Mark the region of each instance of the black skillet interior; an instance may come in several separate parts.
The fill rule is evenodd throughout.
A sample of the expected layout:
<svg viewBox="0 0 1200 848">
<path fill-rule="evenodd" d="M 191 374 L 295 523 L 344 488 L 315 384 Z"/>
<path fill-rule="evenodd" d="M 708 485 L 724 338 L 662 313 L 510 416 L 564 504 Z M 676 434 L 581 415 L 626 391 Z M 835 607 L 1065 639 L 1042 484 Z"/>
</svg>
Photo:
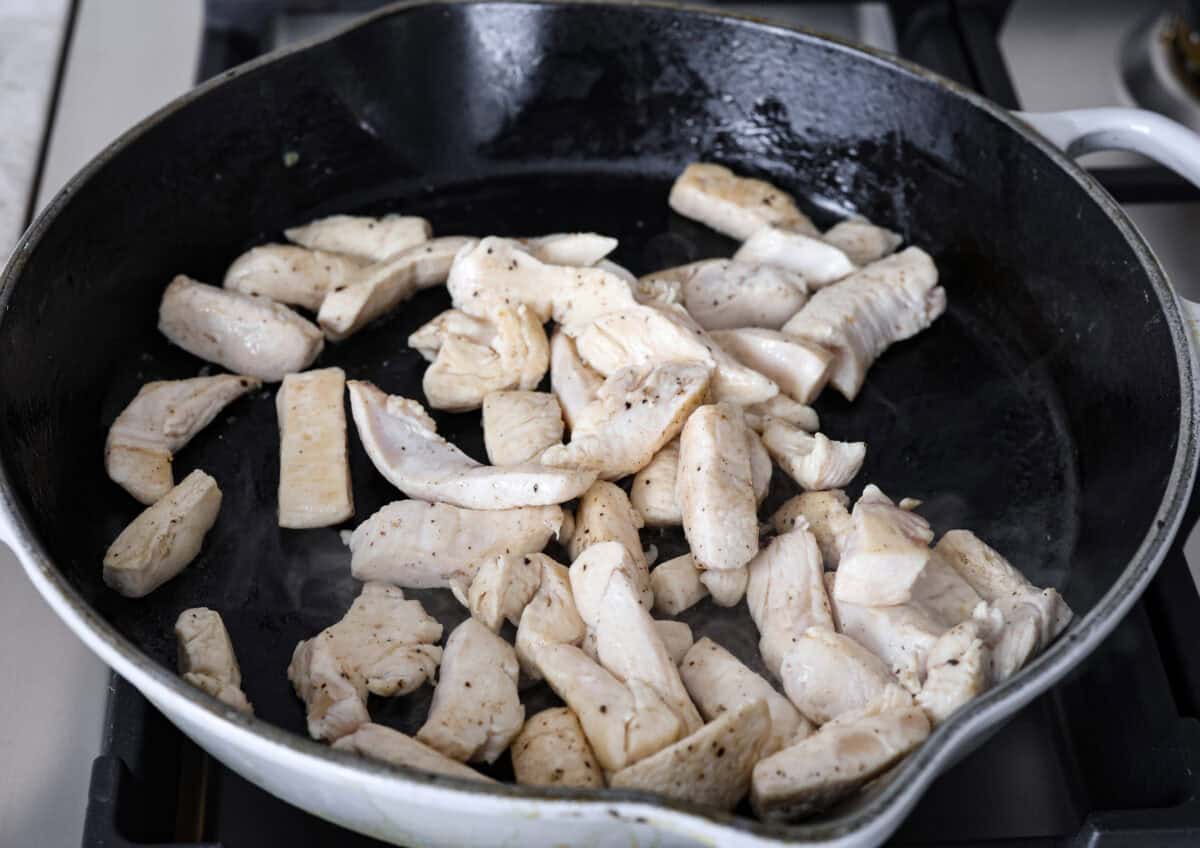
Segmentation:
<svg viewBox="0 0 1200 848">
<path fill-rule="evenodd" d="M 179 577 L 144 600 L 128 601 L 103 588 L 99 566 L 106 547 L 140 507 L 105 477 L 101 460 L 106 427 L 144 381 L 209 373 L 205 364 L 167 344 L 154 328 L 158 296 L 176 272 L 217 283 L 236 254 L 312 217 L 335 212 L 407 212 L 428 216 L 438 234 L 512 234 L 591 229 L 621 238 L 615 259 L 636 272 L 730 252 L 733 244 L 669 212 L 665 200 L 671 176 L 692 159 L 712 159 L 769 178 L 799 195 L 822 224 L 854 211 L 897 230 L 936 256 L 951 307 L 932 329 L 883 356 L 854 405 L 828 394 L 816 404 L 831 437 L 868 441 L 868 459 L 852 493 L 870 480 L 894 496 L 917 496 L 937 530 L 972 527 L 1039 582 L 1059 586 L 1079 613 L 1086 611 L 1120 574 L 1154 518 L 1173 462 L 1180 400 L 1173 348 L 1160 305 L 1130 244 L 1074 179 L 1000 121 L 927 79 L 824 40 L 747 22 L 658 8 L 500 3 L 414 6 L 325 43 L 239 74 L 150 125 L 72 192 L 29 256 L 0 323 L 0 450 L 19 499 L 58 566 L 106 619 L 158 661 L 174 664 L 172 623 L 183 607 L 208 604 L 223 613 L 232 631 L 249 696 L 265 719 L 303 733 L 303 712 L 284 675 L 294 644 L 340 617 L 357 590 L 337 528 L 292 532 L 276 527 L 277 439 L 272 388 L 236 403 L 176 458 L 176 479 L 198 466 L 217 477 L 226 499 L 202 556 Z M 424 362 L 404 344 L 408 333 L 449 304 L 441 290 L 427 293 L 343 344 L 329 346 L 317 365 L 337 365 L 390 391 L 418 398 Z M 705 602 L 685 615 L 698 635 L 711 634 L 758 667 L 754 628 L 744 610 L 722 611 Z M 375 472 L 352 436 L 356 521 L 400 495 Z M 372 705 L 374 717 L 412 732 L 426 713 L 430 691 Z M 443 434 L 482 459 L 478 414 L 438 415 Z M 450 627 L 464 616 L 447 592 L 414 592 Z M 645 532 L 665 557 L 679 552 L 680 538 Z M 769 508 L 791 493 L 778 471 Z M 527 693 L 531 710 L 551 697 L 540 687 Z"/>
</svg>

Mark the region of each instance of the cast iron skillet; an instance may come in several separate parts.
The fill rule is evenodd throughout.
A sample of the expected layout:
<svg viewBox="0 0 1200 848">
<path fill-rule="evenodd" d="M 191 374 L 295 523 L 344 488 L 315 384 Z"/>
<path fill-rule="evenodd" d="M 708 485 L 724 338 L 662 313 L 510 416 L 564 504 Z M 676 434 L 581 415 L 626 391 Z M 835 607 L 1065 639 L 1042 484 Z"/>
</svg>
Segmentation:
<svg viewBox="0 0 1200 848">
<path fill-rule="evenodd" d="M 216 283 L 234 256 L 293 225 L 327 213 L 400 211 L 428 216 L 439 234 L 527 234 L 568 229 L 594 230 L 620 237 L 615 259 L 637 273 L 732 251 L 734 244 L 668 211 L 669 180 L 688 162 L 706 158 L 771 180 L 797 194 L 821 225 L 855 212 L 894 229 L 935 256 L 951 306 L 930 331 L 885 353 L 853 405 L 828 393 L 817 403 L 826 433 L 869 442 L 867 462 L 851 493 L 870 480 L 894 496 L 918 496 L 937 531 L 970 527 L 1012 559 L 1035 583 L 1059 587 L 1079 617 L 1070 631 L 1031 666 L 941 727 L 919 752 L 862 798 L 816 822 L 791 827 L 736 820 L 733 828 L 776 838 L 846 836 L 890 804 L 915 802 L 914 790 L 981 739 L 984 729 L 1049 686 L 1108 633 L 1151 577 L 1177 525 L 1194 469 L 1191 367 L 1177 309 L 1156 260 L 1120 210 L 1090 179 L 1004 111 L 919 68 L 813 34 L 726 16 L 664 7 L 523 3 L 423 3 L 386 10 L 336 37 L 234 69 L 126 133 L 70 183 L 25 236 L 5 270 L 0 295 L 0 457 L 11 541 L 40 586 L 79 629 L 170 686 L 174 697 L 216 709 L 213 702 L 173 678 L 172 622 L 183 607 L 204 604 L 220 610 L 230 628 L 258 719 L 229 719 L 308 754 L 325 749 L 271 727 L 304 733 L 303 712 L 284 675 L 294 644 L 340 617 L 357 591 L 337 529 L 286 532 L 275 525 L 278 446 L 271 389 L 239 401 L 176 458 L 176 480 L 198 466 L 217 477 L 226 500 L 203 553 L 182 575 L 142 601 L 125 600 L 103 587 L 99 566 L 106 546 L 141 508 L 105 476 L 101 459 L 106 427 L 144 381 L 208 373 L 201 362 L 166 343 L 154 326 L 164 284 L 178 272 Z M 441 290 L 424 294 L 345 343 L 329 346 L 319 362 L 418 399 L 424 360 L 404 346 L 407 333 L 449 305 Z M 710 634 L 761 671 L 750 618 L 704 602 L 685 615 L 698 637 Z M 376 473 L 351 436 L 357 522 L 400 495 Z M 429 688 L 406 698 L 371 702 L 374 719 L 413 733 L 428 709 Z M 437 416 L 442 433 L 482 459 L 478 414 Z M 444 592 L 413 592 L 450 628 L 464 613 Z M 646 532 L 665 558 L 681 550 L 678 536 Z M 541 688 L 528 694 L 530 712 L 554 700 Z M 770 508 L 791 493 L 777 471 Z M 563 795 L 472 786 L 477 793 Z"/>
</svg>

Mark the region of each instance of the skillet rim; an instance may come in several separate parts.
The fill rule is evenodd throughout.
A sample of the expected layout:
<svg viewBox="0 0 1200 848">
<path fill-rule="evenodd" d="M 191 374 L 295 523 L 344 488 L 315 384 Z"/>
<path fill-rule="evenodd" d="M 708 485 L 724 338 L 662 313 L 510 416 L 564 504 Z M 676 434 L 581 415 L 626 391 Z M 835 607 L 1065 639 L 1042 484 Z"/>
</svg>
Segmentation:
<svg viewBox="0 0 1200 848">
<path fill-rule="evenodd" d="M 974 700 L 933 732 L 926 742 L 891 771 L 886 785 L 853 811 L 824 820 L 794 824 L 762 821 L 711 811 L 641 791 L 557 789 L 468 781 L 373 761 L 334 749 L 255 717 L 243 715 L 184 682 L 178 675 L 149 657 L 91 608 L 55 565 L 34 531 L 26 509 L 14 498 L 6 457 L 0 456 L 0 536 L 11 547 L 42 596 L 83 642 L 113 667 L 124 666 L 136 676 L 162 688 L 198 721 L 219 718 L 228 723 L 226 737 L 237 748 L 254 741 L 279 748 L 273 756 L 276 761 L 292 756 L 321 760 L 323 766 L 375 781 L 399 777 L 432 790 L 449 791 L 460 801 L 483 796 L 494 802 L 551 802 L 569 817 L 573 806 L 598 814 L 621 802 L 638 804 L 638 812 L 684 818 L 675 827 L 706 824 L 750 838 L 795 844 L 796 840 L 845 843 L 885 838 L 898 827 L 936 777 L 973 748 L 971 744 L 1054 684 L 1083 659 L 1115 628 L 1156 573 L 1181 523 L 1196 473 L 1197 445 L 1193 352 L 1181 312 L 1162 266 L 1129 217 L 1095 179 L 1015 115 L 960 84 L 895 55 L 803 27 L 767 21 L 756 16 L 649 0 L 411 0 L 385 6 L 335 31 L 261 56 L 202 83 L 135 124 L 102 150 L 65 184 L 19 239 L 0 275 L 0 333 L 12 292 L 34 247 L 75 193 L 105 165 L 154 126 L 233 79 L 252 73 L 281 59 L 332 42 L 391 17 L 427 7 L 490 6 L 632 9 L 711 19 L 780 32 L 798 41 L 829 43 L 842 52 L 943 89 L 1008 127 L 1067 173 L 1114 224 L 1133 250 L 1166 318 L 1180 379 L 1180 421 L 1174 462 L 1154 521 L 1123 571 L 1090 611 L 1018 674 Z"/>
</svg>

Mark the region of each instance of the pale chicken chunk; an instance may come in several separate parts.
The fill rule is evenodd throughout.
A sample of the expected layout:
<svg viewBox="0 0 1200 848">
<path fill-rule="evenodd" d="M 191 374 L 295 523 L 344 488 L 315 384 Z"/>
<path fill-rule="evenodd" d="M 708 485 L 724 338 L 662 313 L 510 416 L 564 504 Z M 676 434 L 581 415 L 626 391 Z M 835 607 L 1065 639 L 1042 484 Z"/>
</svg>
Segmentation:
<svg viewBox="0 0 1200 848">
<path fill-rule="evenodd" d="M 850 401 L 855 398 L 871 365 L 890 345 L 913 336 L 930 326 L 946 310 L 945 290 L 937 285 L 938 272 L 930 256 L 919 248 L 911 247 L 903 251 L 875 262 L 834 285 L 817 292 L 808 302 L 781 330 L 785 333 L 812 342 L 833 352 L 835 359 L 829 382 Z"/>
<path fill-rule="evenodd" d="M 768 423 L 773 419 L 777 419 L 808 432 L 815 432 L 820 429 L 819 416 L 812 407 L 798 402 L 782 392 L 764 402 L 746 406 L 745 413 L 747 425 L 760 435 Z"/>
<path fill-rule="evenodd" d="M 716 569 L 701 570 L 699 574 L 700 580 L 716 605 L 724 607 L 732 607 L 737 605 L 745 595 L 748 584 L 749 574 L 746 565 L 733 569 L 714 570 Z"/>
<path fill-rule="evenodd" d="M 426 613 L 419 601 L 406 600 L 398 587 L 368 581 L 342 620 L 297 645 L 287 672 L 298 696 L 306 703 L 308 729 L 312 738 L 332 741 L 356 730 L 370 720 L 365 706 L 368 693 L 386 697 L 406 695 L 433 677 L 443 652 L 435 643 L 442 637 L 442 625 Z"/>
<path fill-rule="evenodd" d="M 817 231 L 808 217 L 801 212 L 789 194 L 763 180 L 738 176 L 726 167 L 711 163 L 696 162 L 687 166 L 673 184 L 668 201 L 671 208 L 681 215 L 696 220 L 725 235 L 743 241 L 765 227 L 778 226 L 815 235 Z"/>
<path fill-rule="evenodd" d="M 601 387 L 595 400 L 580 413 L 573 425 L 570 442 L 564 446 L 552 446 L 542 453 L 541 462 L 546 466 L 586 470 L 610 481 L 635 473 L 645 467 L 659 450 L 680 432 L 689 415 L 701 404 L 710 385 L 708 369 L 698 363 L 668 362 L 656 367 L 635 367 L 615 372 Z"/>
<path fill-rule="evenodd" d="M 237 258 L 228 268 L 223 281 L 224 288 L 250 295 L 257 295 L 283 304 L 299 306 L 313 312 L 319 309 L 328 292 L 351 283 L 364 265 L 353 257 L 289 245 L 269 244 L 253 248 Z"/>
<path fill-rule="evenodd" d="M 654 306 L 668 306 L 677 304 L 682 305 L 684 301 L 683 284 L 677 280 L 649 275 L 638 279 L 633 285 L 635 298 L 639 304 Z"/>
<path fill-rule="evenodd" d="M 854 264 L 862 266 L 878 260 L 893 253 L 903 240 L 898 234 L 861 219 L 846 219 L 833 226 L 822 235 L 823 240 L 841 250 Z"/>
<path fill-rule="evenodd" d="M 576 608 L 567 568 L 545 556 L 539 558 L 541 570 L 538 589 L 521 614 L 515 641 L 516 653 L 523 673 L 529 680 L 542 679 L 540 660 L 543 649 L 550 645 L 562 644 L 579 645 L 585 637 L 587 629 Z"/>
<path fill-rule="evenodd" d="M 105 466 L 109 477 L 143 504 L 151 505 L 165 495 L 174 485 L 172 466 L 173 455 L 183 447 L 230 403 L 262 385 L 256 378 L 234 375 L 220 375 L 172 381 L 153 381 L 144 386 L 110 426 L 105 449 Z"/>
<path fill-rule="evenodd" d="M 497 333 L 496 324 L 491 320 L 475 317 L 456 309 L 450 309 L 443 312 L 410 334 L 407 341 L 409 347 L 417 351 L 430 363 L 435 361 L 442 346 L 448 338 L 456 337 L 482 347 L 491 347 Z"/>
<path fill-rule="evenodd" d="M 988 688 L 990 681 L 990 652 L 982 639 L 978 623 L 967 620 L 944 633 L 930 650 L 927 659 L 927 675 L 923 686 L 916 695 L 916 701 L 935 726 L 949 718 L 955 711 Z"/>
<path fill-rule="evenodd" d="M 483 399 L 482 419 L 485 447 L 489 461 L 495 466 L 516 465 L 537 460 L 548 447 L 562 442 L 564 429 L 560 406 L 557 399 L 551 394 L 531 391 L 514 390 L 491 393 Z"/>
<path fill-rule="evenodd" d="M 617 239 L 590 232 L 571 232 L 569 233 L 557 233 L 534 237 L 522 238 L 516 240 L 525 250 L 544 263 L 568 266 L 591 266 L 601 262 L 617 247 Z"/>
<path fill-rule="evenodd" d="M 387 504 L 357 527 L 350 538 L 351 572 L 356 579 L 385 581 L 407 588 L 441 588 L 457 586 L 465 593 L 482 562 L 504 555 L 522 555 L 540 552 L 563 524 L 563 512 L 558 506 L 532 507 L 504 510 L 471 510 L 440 503 L 433 504 L 417 500 L 403 500 Z"/>
<path fill-rule="evenodd" d="M 572 561 L 576 560 L 590 547 L 605 542 L 616 541 L 624 547 L 631 563 L 630 571 L 645 606 L 651 606 L 653 599 L 650 588 L 649 566 L 637 531 L 643 526 L 641 517 L 633 507 L 623 489 L 609 482 L 597 481 L 583 494 L 575 514 L 575 529 L 567 549 Z"/>
<path fill-rule="evenodd" d="M 925 613 L 945 627 L 950 628 L 970 619 L 983 600 L 967 581 L 953 567 L 935 546 L 920 575 L 912 586 L 911 603 L 921 608 Z"/>
<path fill-rule="evenodd" d="M 841 249 L 826 242 L 816 235 L 770 227 L 758 231 L 749 238 L 734 255 L 734 260 L 740 262 L 776 266 L 804 276 L 810 290 L 821 289 L 853 273 L 858 268 Z"/>
<path fill-rule="evenodd" d="M 858 474 L 865 459 L 867 446 L 865 442 L 845 442 L 832 440 L 820 432 L 810 433 L 777 419 L 772 419 L 765 424 L 762 436 L 763 443 L 776 463 L 805 490 L 816 491 L 844 487 Z"/>
<path fill-rule="evenodd" d="M 701 581 L 701 573 L 690 554 L 685 554 L 657 565 L 650 573 L 650 581 L 654 599 L 653 610 L 670 615 L 676 615 L 694 605 L 708 595 L 708 590 Z"/>
<path fill-rule="evenodd" d="M 929 558 L 933 533 L 927 521 L 916 513 L 900 509 L 873 484 L 868 484 L 852 512 L 852 524 L 842 543 L 835 592 L 839 600 L 870 606 L 882 606 L 906 603 L 911 598 L 912 588 Z"/>
<path fill-rule="evenodd" d="M 893 679 L 886 664 L 874 654 L 849 637 L 823 628 L 813 627 L 805 631 L 787 653 L 780 668 L 780 674 L 786 694 L 803 715 L 817 725 L 824 724 L 844 713 L 865 708 L 883 693 Z"/>
<path fill-rule="evenodd" d="M 203 471 L 195 470 L 132 521 L 108 548 L 103 563 L 103 580 L 110 587 L 126 597 L 138 598 L 146 595 L 180 573 L 199 553 L 205 536 L 216 520 L 222 502 L 222 494 L 215 480 Z"/>
<path fill-rule="evenodd" d="M 802 275 L 777 267 L 744 263 L 726 259 L 709 259 L 651 273 L 642 278 L 639 288 L 653 287 L 657 281 L 679 282 L 681 299 L 668 302 L 681 302 L 699 325 L 710 331 L 742 327 L 763 327 L 777 330 L 801 308 L 807 299 L 807 283 Z M 660 302 L 667 300 L 658 296 Z"/>
<path fill-rule="evenodd" d="M 694 638 L 690 627 L 686 622 L 671 620 L 656 620 L 655 625 L 659 635 L 662 640 L 673 663 L 678 667 L 694 643 Z"/>
<path fill-rule="evenodd" d="M 368 722 L 360 726 L 353 732 L 338 739 L 332 744 L 333 748 L 395 765 L 446 776 L 489 783 L 496 782 L 472 768 L 448 757 L 415 739 L 389 727 Z"/>
<path fill-rule="evenodd" d="M 417 740 L 457 761 L 493 762 L 507 749 L 524 724 L 525 710 L 519 699 L 517 684 L 519 668 L 515 651 L 509 643 L 473 618 L 468 618 L 453 631 L 447 640 L 427 720 L 416 735 Z"/>
<path fill-rule="evenodd" d="M 785 533 L 792 529 L 799 517 L 803 519 L 816 540 L 825 570 L 836 570 L 840 561 L 842 540 L 849 531 L 852 524 L 849 509 L 849 500 L 844 491 L 837 489 L 805 492 L 786 501 L 770 519 L 776 533 Z"/>
<path fill-rule="evenodd" d="M 812 726 L 786 697 L 781 694 L 765 679 L 751 670 L 730 652 L 707 637 L 697 641 L 687 653 L 680 665 L 681 676 L 686 688 L 705 720 L 711 722 L 723 714 L 759 700 L 766 704 L 771 722 L 771 728 L 760 755 L 766 757 L 812 733 Z"/>
<path fill-rule="evenodd" d="M 676 496 L 676 480 L 679 458 L 679 440 L 676 438 L 659 450 L 648 464 L 635 474 L 630 491 L 630 501 L 647 526 L 655 527 L 678 526 L 683 522 Z"/>
<path fill-rule="evenodd" d="M 751 803 L 756 813 L 764 819 L 796 819 L 820 812 L 852 793 L 893 766 L 925 740 L 930 732 L 929 723 L 921 709 L 911 707 L 890 710 L 847 723 L 824 728 L 796 744 L 758 762 L 752 772 Z"/>
<path fill-rule="evenodd" d="M 424 242 L 430 238 L 432 230 L 428 221 L 420 217 L 390 214 L 380 218 L 363 216 L 335 215 L 315 220 L 306 225 L 285 230 L 285 235 L 290 241 L 308 248 L 346 254 L 373 262 L 381 262 L 405 249 Z"/>
<path fill-rule="evenodd" d="M 241 675 L 230 637 L 219 613 L 206 607 L 187 609 L 178 616 L 174 629 L 178 646 L 178 669 L 184 680 L 217 698 L 229 706 L 249 714 L 254 711 L 241 688 Z"/>
<path fill-rule="evenodd" d="M 286 375 L 276 396 L 276 404 L 280 435 L 280 473 L 278 491 L 278 519 L 280 528 L 315 528 L 340 523 L 353 517 L 354 509 L 347 445 L 347 427 L 344 406 L 345 374 L 340 367 Z"/>
<path fill-rule="evenodd" d="M 747 606 L 760 634 L 759 646 L 766 668 L 778 678 L 786 655 L 810 627 L 833 630 L 834 622 L 822 575 L 821 559 L 814 536 L 798 521 L 793 530 L 776 537 L 754 557 L 748 567 Z"/>
<path fill-rule="evenodd" d="M 748 326 L 740 329 L 715 330 L 711 334 L 713 340 L 724 350 L 745 366 L 753 369 L 774 381 L 782 393 L 802 404 L 809 404 L 818 396 L 827 382 L 834 358 L 830 352 L 816 345 L 774 330 Z"/>
<path fill-rule="evenodd" d="M 553 468 L 533 463 L 502 467 L 482 465 L 436 434 L 434 422 L 419 403 L 399 396 L 389 396 L 370 383 L 351 380 L 348 384 L 354 421 L 363 447 L 375 466 L 386 479 L 410 497 L 447 503 L 461 507 L 494 510 L 563 503 L 582 494 L 595 480 L 594 472 Z"/>
<path fill-rule="evenodd" d="M 525 608 L 538 590 L 541 582 L 543 560 L 550 560 L 543 554 L 532 553 L 528 554 L 508 554 L 489 559 L 480 564 L 470 584 L 467 594 L 467 605 L 473 617 L 494 632 L 498 632 L 504 621 L 517 625 Z"/>
<path fill-rule="evenodd" d="M 764 701 L 756 700 L 741 705 L 724 713 L 698 730 L 668 747 L 613 774 L 610 783 L 612 787 L 640 789 L 705 807 L 727 811 L 732 810 L 749 789 L 752 772 L 771 730 L 770 716 Z"/>
<path fill-rule="evenodd" d="M 568 707 L 545 709 L 531 717 L 525 723 L 524 728 L 512 744 L 511 755 L 516 782 L 523 785 L 598 788 L 605 787 L 605 777 L 589 744 L 577 717 Z"/>
<path fill-rule="evenodd" d="M 317 358 L 324 346 L 323 336 L 317 327 L 283 305 L 264 299 L 204 284 L 180 274 L 165 290 L 159 309 L 158 329 L 175 345 L 200 358 L 220 365 L 233 372 L 258 378 L 266 382 L 277 382 L 287 374 L 304 370 Z"/>
<path fill-rule="evenodd" d="M 573 339 L 559 328 L 554 331 L 550 343 L 550 368 L 551 390 L 558 400 L 566 426 L 573 430 L 580 421 L 586 408 L 595 400 L 601 387 L 605 383 L 604 377 L 585 363 L 579 356 Z"/>
</svg>

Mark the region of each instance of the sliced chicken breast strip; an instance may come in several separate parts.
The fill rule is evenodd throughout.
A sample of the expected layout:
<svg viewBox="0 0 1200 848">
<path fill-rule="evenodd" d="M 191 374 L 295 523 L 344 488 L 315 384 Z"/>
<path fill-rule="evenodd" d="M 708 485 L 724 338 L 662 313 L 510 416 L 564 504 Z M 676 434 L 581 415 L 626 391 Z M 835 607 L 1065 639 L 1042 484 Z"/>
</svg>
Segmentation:
<svg viewBox="0 0 1200 848">
<path fill-rule="evenodd" d="M 690 626 L 685 622 L 667 619 L 655 620 L 655 626 L 673 663 L 678 666 L 694 644 L 694 638 Z"/>
<path fill-rule="evenodd" d="M 544 710 L 530 717 L 525 723 L 524 728 L 512 744 L 511 755 L 516 782 L 523 785 L 603 788 L 605 784 L 604 774 L 576 716 L 568 707 L 558 707 Z"/>
<path fill-rule="evenodd" d="M 333 748 L 395 765 L 446 776 L 491 783 L 495 781 L 472 768 L 449 758 L 430 747 L 392 728 L 368 722 L 360 726 L 353 732 L 338 739 L 332 744 Z"/>
<path fill-rule="evenodd" d="M 597 481 L 583 494 L 575 514 L 575 529 L 567 549 L 572 561 L 576 560 L 591 546 L 605 542 L 616 541 L 624 547 L 632 564 L 630 572 L 644 605 L 649 608 L 653 602 L 649 578 L 649 566 L 637 531 L 643 526 L 641 517 L 633 508 L 623 489 L 609 482 Z"/>
<path fill-rule="evenodd" d="M 541 583 L 543 561 L 553 562 L 542 553 L 503 555 L 486 560 L 480 564 L 469 586 L 467 594 L 467 604 L 472 616 L 494 632 L 498 632 L 505 619 L 515 626 L 520 622 L 523 611 L 538 590 Z"/>
<path fill-rule="evenodd" d="M 804 489 L 814 491 L 841 488 L 850 482 L 860 471 L 866 455 L 867 445 L 863 442 L 845 442 L 832 440 L 821 433 L 810 433 L 777 419 L 772 419 L 765 424 L 762 436 L 763 443 L 773 459 Z"/>
<path fill-rule="evenodd" d="M 865 708 L 883 693 L 888 685 L 895 683 L 887 666 L 882 660 L 850 637 L 823 628 L 813 627 L 805 631 L 787 653 L 780 668 L 780 674 L 786 694 L 803 715 L 817 725 L 824 724 L 847 712 Z"/>
<path fill-rule="evenodd" d="M 679 456 L 679 441 L 677 437 L 658 451 L 647 465 L 637 472 L 630 489 L 630 501 L 646 526 L 657 527 L 678 526 L 683 522 L 676 496 L 676 484 Z"/>
<path fill-rule="evenodd" d="M 673 184 L 668 201 L 671 208 L 681 215 L 696 220 L 725 235 L 738 240 L 745 240 L 758 230 L 774 225 L 816 235 L 817 231 L 808 217 L 801 212 L 790 195 L 766 181 L 736 175 L 728 168 L 712 163 L 697 162 L 687 166 Z"/>
<path fill-rule="evenodd" d="M 847 219 L 836 224 L 822 235 L 823 240 L 841 250 L 854 264 L 862 266 L 878 260 L 893 253 L 903 240 L 898 234 L 861 219 Z"/>
<path fill-rule="evenodd" d="M 253 248 L 236 259 L 226 272 L 223 283 L 224 288 L 250 295 L 257 295 L 282 304 L 299 306 L 312 312 L 318 311 L 327 294 L 339 286 L 350 285 L 363 267 L 362 262 L 350 256 L 308 249 L 291 245 L 269 244 Z"/>
<path fill-rule="evenodd" d="M 928 561 L 933 533 L 927 521 L 915 513 L 899 508 L 873 484 L 868 484 L 853 510 L 851 527 L 842 544 L 834 595 L 840 600 L 870 606 L 883 606 L 906 603 L 911 598 L 912 588 Z"/>
<path fill-rule="evenodd" d="M 709 331 L 742 327 L 763 327 L 777 330 L 799 310 L 807 300 L 807 283 L 802 275 L 775 266 L 747 264 L 726 259 L 709 259 L 651 273 L 642 278 L 639 287 L 643 289 L 655 286 L 656 281 L 679 282 L 681 302 L 699 325 Z"/>
<path fill-rule="evenodd" d="M 853 273 L 858 268 L 842 250 L 814 235 L 775 227 L 770 227 L 759 230 L 749 237 L 734 255 L 734 260 L 742 263 L 776 266 L 804 276 L 810 290 L 821 289 Z"/>
<path fill-rule="evenodd" d="M 515 648 L 522 672 L 528 680 L 538 680 L 543 678 L 540 661 L 543 649 L 550 645 L 565 644 L 576 646 L 583 642 L 587 629 L 576 608 L 567 568 L 547 557 L 540 557 L 541 572 L 538 589 L 521 614 L 515 641 Z"/>
<path fill-rule="evenodd" d="M 551 233 L 540 236 L 516 239 L 522 248 L 541 261 L 548 264 L 568 266 L 592 266 L 604 260 L 618 245 L 617 239 L 590 232 Z"/>
<path fill-rule="evenodd" d="M 782 392 L 764 402 L 745 406 L 746 424 L 760 435 L 768 423 L 773 419 L 777 419 L 808 432 L 815 432 L 820 429 L 819 416 L 812 407 L 798 402 Z"/>
<path fill-rule="evenodd" d="M 669 615 L 676 615 L 694 605 L 708 595 L 708 590 L 700 580 L 701 571 L 697 569 L 691 554 L 685 554 L 657 565 L 650 573 L 650 581 L 654 599 L 653 610 Z"/>
<path fill-rule="evenodd" d="M 312 528 L 341 523 L 353 517 L 354 509 L 347 445 L 347 429 L 344 405 L 345 374 L 339 367 L 286 375 L 276 396 L 281 449 L 278 503 L 279 526 L 286 528 Z"/>
<path fill-rule="evenodd" d="M 241 688 L 241 675 L 229 634 L 219 613 L 207 608 L 199 607 L 186 610 L 177 617 L 174 630 L 177 640 L 179 673 L 189 683 L 212 695 L 228 705 L 247 714 L 253 714 L 253 709 Z"/>
<path fill-rule="evenodd" d="M 811 403 L 820 393 L 827 382 L 834 358 L 830 352 L 816 345 L 771 329 L 744 327 L 740 329 L 714 330 L 710 336 L 720 347 L 742 364 L 768 377 L 779 386 L 780 391 L 801 404 Z"/>
<path fill-rule="evenodd" d="M 551 389 L 558 400 L 562 410 L 563 418 L 568 428 L 574 430 L 586 409 L 595 400 L 605 378 L 589 366 L 579 357 L 573 340 L 560 329 L 555 329 L 550 342 L 550 367 Z"/>
<path fill-rule="evenodd" d="M 911 590 L 911 603 L 919 607 L 930 617 L 945 627 L 949 628 L 968 620 L 984 600 L 935 547 Z"/>
<path fill-rule="evenodd" d="M 495 339 L 497 331 L 496 323 L 488 319 L 475 317 L 456 309 L 450 309 L 443 312 L 410 334 L 407 341 L 408 345 L 419 353 L 430 363 L 435 361 L 442 346 L 449 338 L 456 337 L 482 347 L 490 347 Z"/>
<path fill-rule="evenodd" d="M 927 656 L 927 675 L 923 686 L 916 695 L 916 701 L 935 726 L 945 721 L 959 708 L 986 690 L 990 683 L 990 652 L 984 642 L 977 622 L 968 621 L 949 629 L 934 645 Z"/>
<path fill-rule="evenodd" d="M 837 489 L 805 492 L 786 501 L 770 519 L 776 533 L 785 533 L 792 529 L 798 518 L 802 518 L 807 524 L 817 543 L 825 570 L 836 570 L 840 561 L 842 541 L 852 526 L 849 509 L 849 500 L 844 491 Z"/>
<path fill-rule="evenodd" d="M 551 393 L 516 390 L 494 392 L 483 398 L 482 419 L 485 447 L 490 462 L 494 465 L 515 465 L 536 461 L 545 450 L 553 445 L 562 443 L 564 428 L 559 402 Z"/>
<path fill-rule="evenodd" d="M 285 230 L 285 235 L 290 241 L 308 248 L 346 254 L 371 262 L 381 262 L 405 249 L 424 242 L 432 236 L 432 230 L 428 221 L 420 217 L 391 214 L 378 218 L 362 216 L 335 215 L 315 220 L 306 225 Z"/>
</svg>

